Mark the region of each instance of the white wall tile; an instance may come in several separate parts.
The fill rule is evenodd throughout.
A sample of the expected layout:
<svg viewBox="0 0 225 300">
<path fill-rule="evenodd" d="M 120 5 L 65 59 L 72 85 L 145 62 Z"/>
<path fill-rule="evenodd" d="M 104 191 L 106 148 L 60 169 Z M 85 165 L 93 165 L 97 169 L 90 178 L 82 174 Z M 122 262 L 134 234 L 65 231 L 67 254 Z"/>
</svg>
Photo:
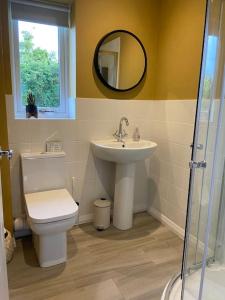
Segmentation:
<svg viewBox="0 0 225 300">
<path fill-rule="evenodd" d="M 45 143 L 48 138 L 61 140 L 66 154 L 66 186 L 73 195 L 76 201 L 80 201 L 80 216 L 87 215 L 93 213 L 93 202 L 96 198 L 103 197 L 113 198 L 114 191 L 115 169 L 114 164 L 102 161 L 93 157 L 90 140 L 112 138 L 112 134 L 116 131 L 121 117 L 126 116 L 129 120 L 130 125 L 126 129 L 130 138 L 136 126 L 140 128 L 141 138 L 152 139 L 158 143 L 158 148 L 152 158 L 137 164 L 136 173 L 134 210 L 146 210 L 150 207 L 157 209 L 179 225 L 184 223 L 185 210 L 189 172 L 187 165 L 190 158 L 191 150 L 189 146 L 192 141 L 195 100 L 167 101 L 121 100 L 105 99 L 77 99 L 77 120 L 14 120 L 13 113 L 13 103 L 12 98 L 8 96 L 7 101 L 8 124 L 10 145 L 15 151 L 15 155 L 11 163 L 11 173 L 14 217 L 20 215 L 23 211 L 23 198 L 21 178 L 20 152 L 41 151 L 45 150 Z M 72 177 L 76 178 L 73 191 L 72 187 Z"/>
<path fill-rule="evenodd" d="M 151 101 L 151 106 L 150 113 L 151 119 L 149 123 L 150 131 L 150 138 L 158 143 L 158 148 L 151 160 L 149 173 L 151 178 L 150 182 L 151 194 L 149 209 L 153 208 L 156 209 L 178 225 L 184 228 L 188 193 L 189 175 L 190 171 L 188 167 L 188 163 L 191 158 L 191 150 L 190 145 L 193 139 L 194 124 L 196 105 L 196 100 L 185 100 L 177 101 L 173 101 Z"/>
</svg>

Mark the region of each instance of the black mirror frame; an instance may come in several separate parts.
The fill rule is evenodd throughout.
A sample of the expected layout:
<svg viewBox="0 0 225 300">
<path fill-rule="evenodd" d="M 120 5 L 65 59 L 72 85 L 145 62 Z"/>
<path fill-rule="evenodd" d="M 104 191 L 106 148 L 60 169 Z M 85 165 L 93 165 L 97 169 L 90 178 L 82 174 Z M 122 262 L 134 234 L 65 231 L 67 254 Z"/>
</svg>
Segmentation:
<svg viewBox="0 0 225 300">
<path fill-rule="evenodd" d="M 120 29 L 122 30 L 115 30 L 110 32 L 104 36 L 103 37 L 98 43 L 95 50 L 94 57 L 94 65 L 95 71 L 100 81 L 108 88 L 109 88 L 114 91 L 121 92 L 126 92 L 131 90 L 135 88 L 140 84 L 144 77 L 146 73 L 147 67 L 147 56 L 146 51 L 142 43 L 138 37 L 131 32 L 124 30 Z M 118 32 L 126 33 L 130 35 L 135 38 L 140 45 L 143 51 L 144 57 L 144 62 L 145 64 L 143 73 L 139 81 L 133 86 L 129 88 L 125 89 L 118 89 L 113 87 L 106 82 L 102 76 L 99 67 L 98 60 L 98 56 L 99 50 L 102 44 L 106 38 L 112 34 L 116 33 L 120 33 Z"/>
</svg>

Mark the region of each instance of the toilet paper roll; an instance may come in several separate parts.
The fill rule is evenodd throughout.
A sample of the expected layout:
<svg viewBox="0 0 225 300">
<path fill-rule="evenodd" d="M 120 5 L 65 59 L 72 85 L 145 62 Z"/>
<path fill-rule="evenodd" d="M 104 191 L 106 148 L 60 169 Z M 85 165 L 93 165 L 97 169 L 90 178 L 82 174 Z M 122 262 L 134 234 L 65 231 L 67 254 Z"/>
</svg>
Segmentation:
<svg viewBox="0 0 225 300">
<path fill-rule="evenodd" d="M 25 217 L 18 217 L 20 218 L 16 218 L 14 222 L 14 231 L 25 230 L 29 230 L 29 227 L 27 221 Z"/>
</svg>

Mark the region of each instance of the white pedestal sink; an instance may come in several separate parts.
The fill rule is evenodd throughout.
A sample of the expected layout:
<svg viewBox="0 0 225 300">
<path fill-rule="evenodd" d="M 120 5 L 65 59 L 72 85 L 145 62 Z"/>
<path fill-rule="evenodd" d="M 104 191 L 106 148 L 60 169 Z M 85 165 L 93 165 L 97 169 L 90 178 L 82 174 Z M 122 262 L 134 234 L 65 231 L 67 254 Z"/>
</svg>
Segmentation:
<svg viewBox="0 0 225 300">
<path fill-rule="evenodd" d="M 128 140 L 124 143 L 113 140 L 102 140 L 100 141 L 92 141 L 92 145 L 93 151 L 95 156 L 103 160 L 114 162 L 116 163 L 115 193 L 114 198 L 113 225 L 117 228 L 122 230 L 126 230 L 132 227 L 133 221 L 133 213 L 134 191 L 135 169 L 135 162 L 148 158 L 154 151 L 157 146 L 157 144 L 151 141 L 143 140 L 136 142 L 132 140 Z"/>
</svg>

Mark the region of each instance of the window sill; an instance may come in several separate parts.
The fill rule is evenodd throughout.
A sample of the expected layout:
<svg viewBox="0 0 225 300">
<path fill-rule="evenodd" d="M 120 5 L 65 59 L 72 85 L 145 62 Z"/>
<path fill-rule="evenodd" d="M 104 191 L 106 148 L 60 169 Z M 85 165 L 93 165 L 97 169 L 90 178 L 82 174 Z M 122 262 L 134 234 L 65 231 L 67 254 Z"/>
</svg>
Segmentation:
<svg viewBox="0 0 225 300">
<path fill-rule="evenodd" d="M 18 120 L 75 120 L 76 118 L 76 99 L 74 102 L 74 98 L 70 98 L 69 104 L 68 108 L 66 112 L 44 112 L 38 111 L 38 118 L 26 118 L 26 114 L 25 109 L 19 110 L 15 112 L 15 119 Z"/>
<path fill-rule="evenodd" d="M 32 118 L 26 118 L 26 114 L 24 113 L 18 113 L 15 115 L 15 119 L 18 120 L 75 120 L 75 112 L 73 115 L 69 115 L 60 113 L 55 113 L 46 112 L 44 113 L 38 112 L 38 118 L 30 117 Z"/>
<path fill-rule="evenodd" d="M 48 116 L 44 115 L 46 116 L 40 116 L 39 114 L 38 118 L 33 118 L 35 117 L 30 118 L 26 118 L 26 116 L 21 114 L 17 114 L 15 117 L 15 120 L 26 120 L 30 121 L 47 120 L 75 120 L 75 115 L 74 117 L 68 116 Z"/>
</svg>

